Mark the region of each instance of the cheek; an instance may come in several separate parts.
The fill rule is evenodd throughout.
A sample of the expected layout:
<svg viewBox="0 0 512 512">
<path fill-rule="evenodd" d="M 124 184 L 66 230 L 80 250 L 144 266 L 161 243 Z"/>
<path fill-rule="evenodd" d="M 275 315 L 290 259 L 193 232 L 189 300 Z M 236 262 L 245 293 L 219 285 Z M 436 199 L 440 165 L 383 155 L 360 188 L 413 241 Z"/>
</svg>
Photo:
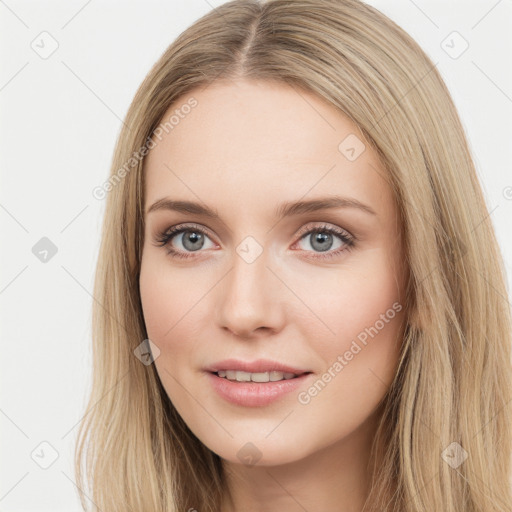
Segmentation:
<svg viewBox="0 0 512 512">
<path fill-rule="evenodd" d="M 401 303 L 400 291 L 393 272 L 383 259 L 376 259 L 356 268 L 346 268 L 338 274 L 317 284 L 322 291 L 311 298 L 315 312 L 322 322 L 329 330 L 326 336 L 318 337 L 318 323 L 315 328 L 309 323 L 303 327 L 309 331 L 303 336 L 311 341 L 316 339 L 315 350 L 321 357 L 325 366 L 324 370 L 336 376 L 328 387 L 339 388 L 340 392 L 348 392 L 360 395 L 362 389 L 371 387 L 377 395 L 380 391 L 385 391 L 394 378 L 402 340 L 405 305 Z"/>
<path fill-rule="evenodd" d="M 325 436 L 321 442 L 325 446 L 355 431 L 373 412 L 386 394 L 395 376 L 400 353 L 404 307 L 398 300 L 398 295 L 393 284 L 387 288 L 381 280 L 377 289 L 372 286 L 346 287 L 344 292 L 318 306 L 326 314 L 325 318 L 336 335 L 325 337 L 322 342 L 316 337 L 315 351 L 325 364 L 309 388 L 304 389 L 298 397 L 300 415 L 303 428 L 307 431 L 322 431 Z M 307 339 L 315 340 L 314 333 L 310 331 Z"/>
<path fill-rule="evenodd" d="M 194 281 L 192 274 L 174 269 L 159 255 L 147 254 L 142 260 L 139 284 L 142 308 L 148 336 L 162 343 L 174 337 L 176 330 L 186 323 L 194 306 L 204 293 Z"/>
<path fill-rule="evenodd" d="M 193 307 L 202 294 L 190 292 L 194 290 L 190 282 L 179 272 L 173 272 L 171 268 L 157 258 L 149 255 L 142 261 L 139 285 L 142 308 L 148 338 L 159 348 L 160 352 L 154 363 L 162 384 L 168 396 L 180 413 L 186 411 L 188 397 L 180 383 L 185 382 L 184 373 L 193 363 L 192 357 L 195 343 L 199 338 L 195 333 L 194 315 L 201 309 Z"/>
<path fill-rule="evenodd" d="M 187 321 L 186 310 L 186 298 L 181 291 L 181 284 L 179 276 L 169 270 L 166 265 L 149 256 L 142 262 L 140 278 L 140 294 L 144 320 L 148 338 L 159 348 L 160 352 L 154 363 L 163 385 L 168 395 L 171 396 L 176 394 L 174 377 L 180 381 L 179 369 L 184 367 L 183 363 L 187 352 L 188 340 L 182 338 L 183 328 Z M 186 343 L 179 343 L 180 339 Z"/>
<path fill-rule="evenodd" d="M 316 336 L 309 334 L 306 339 L 318 339 L 318 328 L 325 330 L 325 338 L 337 343 L 357 337 L 361 332 L 361 338 L 364 338 L 364 332 L 382 318 L 386 326 L 384 330 L 389 331 L 388 327 L 399 311 L 405 309 L 403 304 L 392 307 L 395 302 L 399 303 L 401 299 L 399 285 L 396 281 L 394 271 L 377 250 L 372 256 L 341 267 L 338 272 L 326 272 L 320 275 L 317 270 L 312 276 L 304 275 L 299 280 L 295 279 L 295 292 L 300 297 L 304 297 L 304 301 L 319 321 L 314 326 L 317 330 Z M 382 331 L 383 323 L 378 322 L 377 328 Z"/>
<path fill-rule="evenodd" d="M 142 262 L 139 285 L 142 308 L 148 338 L 158 346 L 160 354 L 155 363 L 157 370 L 167 370 L 160 374 L 163 384 L 168 383 L 172 386 L 173 380 L 170 375 L 178 378 L 183 375 L 187 368 L 192 369 L 197 367 L 197 351 L 204 334 L 204 324 L 211 314 L 208 310 L 209 302 L 206 293 L 213 285 L 215 280 L 205 272 L 191 271 L 173 267 L 156 255 L 149 254 Z"/>
</svg>

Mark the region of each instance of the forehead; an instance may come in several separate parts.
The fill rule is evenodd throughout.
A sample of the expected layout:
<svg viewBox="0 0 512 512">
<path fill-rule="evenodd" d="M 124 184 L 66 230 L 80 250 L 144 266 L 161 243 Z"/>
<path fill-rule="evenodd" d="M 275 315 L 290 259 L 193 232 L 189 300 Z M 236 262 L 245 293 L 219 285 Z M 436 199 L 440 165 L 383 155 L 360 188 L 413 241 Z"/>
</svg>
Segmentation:
<svg viewBox="0 0 512 512">
<path fill-rule="evenodd" d="M 182 199 L 200 199 L 221 209 L 219 205 L 229 199 L 229 206 L 260 207 L 262 203 L 278 203 L 328 194 L 349 195 L 372 205 L 375 210 L 390 208 L 392 200 L 391 193 L 382 165 L 373 149 L 363 141 L 360 130 L 347 116 L 315 95 L 283 83 L 259 82 L 239 80 L 214 82 L 204 89 L 196 89 L 175 102 L 167 111 L 161 123 L 173 119 L 161 133 L 160 139 L 152 137 L 156 145 L 147 155 L 145 165 L 146 205 L 168 195 Z M 190 109 L 183 105 L 196 105 Z"/>
</svg>

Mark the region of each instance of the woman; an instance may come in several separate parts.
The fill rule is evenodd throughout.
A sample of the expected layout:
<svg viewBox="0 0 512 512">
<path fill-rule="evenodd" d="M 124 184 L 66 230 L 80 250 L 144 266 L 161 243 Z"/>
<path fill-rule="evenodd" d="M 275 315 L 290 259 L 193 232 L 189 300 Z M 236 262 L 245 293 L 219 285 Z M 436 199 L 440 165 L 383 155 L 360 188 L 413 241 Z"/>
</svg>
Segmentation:
<svg viewBox="0 0 512 512">
<path fill-rule="evenodd" d="M 450 95 L 433 63 L 406 33 L 378 11 L 357 0 L 233 1 L 213 10 L 178 37 L 150 71 L 133 100 L 114 155 L 95 285 L 93 389 L 77 447 L 77 477 L 81 488 L 87 478 L 90 498 L 101 510 L 202 511 L 303 510 L 342 511 L 511 511 L 510 485 L 511 421 L 510 319 L 500 255 L 464 133 Z"/>
</svg>

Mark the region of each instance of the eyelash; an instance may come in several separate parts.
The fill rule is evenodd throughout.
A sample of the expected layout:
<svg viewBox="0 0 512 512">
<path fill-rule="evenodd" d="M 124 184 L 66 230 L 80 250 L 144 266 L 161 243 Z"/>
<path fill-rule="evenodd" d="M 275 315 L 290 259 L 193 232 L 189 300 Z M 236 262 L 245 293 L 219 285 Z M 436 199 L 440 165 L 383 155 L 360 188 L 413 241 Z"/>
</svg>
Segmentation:
<svg viewBox="0 0 512 512">
<path fill-rule="evenodd" d="M 190 225 L 178 225 L 167 229 L 157 234 L 156 239 L 156 245 L 162 247 L 166 247 L 169 255 L 174 258 L 183 259 L 194 258 L 194 253 L 184 253 L 173 248 L 169 243 L 176 235 L 186 232 L 200 232 L 208 237 L 208 232 L 199 226 Z M 328 251 L 319 256 L 313 256 L 314 259 L 329 259 L 337 256 L 342 252 L 352 250 L 355 245 L 356 238 L 352 235 L 349 235 L 346 231 L 331 227 L 327 225 L 321 225 L 310 229 L 299 234 L 299 241 L 311 234 L 316 233 L 327 233 L 335 235 L 339 237 L 345 245 L 341 248 L 334 251 Z"/>
</svg>

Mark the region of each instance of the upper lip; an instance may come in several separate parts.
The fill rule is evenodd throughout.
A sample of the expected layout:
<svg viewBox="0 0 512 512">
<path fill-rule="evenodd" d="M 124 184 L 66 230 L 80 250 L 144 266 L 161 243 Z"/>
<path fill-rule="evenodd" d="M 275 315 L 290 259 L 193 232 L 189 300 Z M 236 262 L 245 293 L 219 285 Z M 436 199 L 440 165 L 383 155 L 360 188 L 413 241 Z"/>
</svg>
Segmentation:
<svg viewBox="0 0 512 512">
<path fill-rule="evenodd" d="M 309 373 L 309 371 L 290 366 L 279 362 L 267 359 L 259 359 L 251 361 L 246 361 L 235 359 L 228 359 L 219 361 L 205 368 L 208 372 L 217 372 L 220 370 L 234 370 L 243 371 L 251 373 L 261 373 L 273 371 L 277 371 L 285 373 L 292 373 L 296 375 L 300 375 L 305 373 Z"/>
</svg>

